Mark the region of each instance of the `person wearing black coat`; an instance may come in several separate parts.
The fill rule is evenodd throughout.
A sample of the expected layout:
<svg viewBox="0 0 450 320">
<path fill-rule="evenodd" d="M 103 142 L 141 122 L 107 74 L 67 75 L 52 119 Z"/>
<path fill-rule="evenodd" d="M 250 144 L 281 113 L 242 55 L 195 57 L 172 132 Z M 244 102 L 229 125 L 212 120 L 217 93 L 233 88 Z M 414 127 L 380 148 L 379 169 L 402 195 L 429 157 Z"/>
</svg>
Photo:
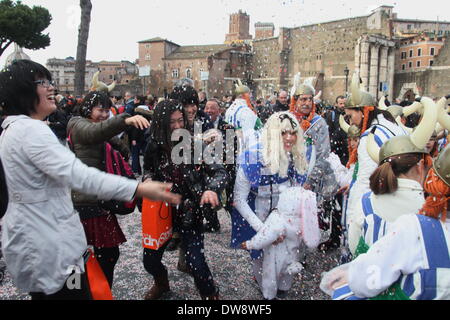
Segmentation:
<svg viewBox="0 0 450 320">
<path fill-rule="evenodd" d="M 232 125 L 228 124 L 220 114 L 220 102 L 214 98 L 207 101 L 205 108 L 205 112 L 209 117 L 212 124 L 212 128 L 217 130 L 220 132 L 223 143 L 223 162 L 228 173 L 230 181 L 225 191 L 226 199 L 225 210 L 229 213 L 231 213 L 233 206 L 233 194 L 234 184 L 236 177 L 236 168 L 235 163 L 228 163 L 227 160 L 230 161 L 236 159 L 237 149 L 238 151 L 237 138 Z M 205 216 L 206 221 L 205 230 L 207 232 L 220 232 L 220 223 L 217 214 L 217 210 L 211 210 L 205 209 Z M 233 140 L 227 141 L 227 137 Z"/>
<path fill-rule="evenodd" d="M 65 111 L 64 111 L 59 107 L 47 118 L 47 122 L 50 128 L 55 134 L 60 142 L 64 145 L 66 144 L 67 134 L 67 125 L 69 121 L 69 118 Z"/>
<path fill-rule="evenodd" d="M 284 90 L 281 90 L 278 95 L 276 102 L 273 108 L 273 113 L 288 111 L 289 111 L 288 93 Z"/>
<path fill-rule="evenodd" d="M 349 158 L 347 138 L 347 134 L 341 129 L 339 122 L 339 117 L 344 111 L 346 100 L 344 96 L 338 96 L 336 100 L 335 108 L 326 112 L 325 119 L 328 125 L 329 132 L 330 138 L 330 142 L 331 152 L 335 153 L 340 159 L 343 166 L 347 165 Z"/>
<path fill-rule="evenodd" d="M 181 231 L 181 251 L 185 256 L 186 264 L 200 294 L 203 299 L 218 299 L 218 289 L 214 282 L 209 268 L 206 262 L 204 252 L 203 221 L 202 206 L 216 206 L 220 203 L 218 195 L 226 188 L 228 181 L 228 175 L 223 165 L 217 164 L 207 164 L 202 161 L 195 161 L 193 155 L 194 148 L 191 149 L 191 153 L 182 153 L 190 160 L 176 165 L 172 158 L 172 150 L 181 146 L 171 140 L 172 134 L 175 130 L 186 128 L 187 124 L 182 107 L 173 101 L 162 101 L 155 109 L 154 120 L 150 128 L 150 136 L 144 158 L 144 178 L 156 181 L 173 183 L 172 190 L 182 195 L 182 204 L 177 208 L 173 208 L 173 228 Z M 154 284 L 146 294 L 145 300 L 156 300 L 170 290 L 167 270 L 161 262 L 162 256 L 168 244 L 167 242 L 158 250 L 144 249 L 144 267 L 154 278 Z M 181 131 L 192 140 L 188 130 Z M 190 145 L 188 141 L 185 147 Z"/>
</svg>

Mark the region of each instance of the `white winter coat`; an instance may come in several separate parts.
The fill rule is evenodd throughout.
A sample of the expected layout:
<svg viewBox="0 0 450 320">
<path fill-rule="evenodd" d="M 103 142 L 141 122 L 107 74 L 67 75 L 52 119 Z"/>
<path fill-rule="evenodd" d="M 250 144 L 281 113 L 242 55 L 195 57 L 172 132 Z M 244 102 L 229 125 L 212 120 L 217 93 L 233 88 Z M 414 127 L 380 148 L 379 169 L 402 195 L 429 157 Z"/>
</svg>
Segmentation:
<svg viewBox="0 0 450 320">
<path fill-rule="evenodd" d="M 22 115 L 7 117 L 2 125 L 4 130 L 0 139 L 0 155 L 4 167 L 9 196 L 9 206 L 3 219 L 2 240 L 2 248 L 7 267 L 16 286 L 24 292 L 42 292 L 46 294 L 52 294 L 62 289 L 71 271 L 76 267 L 84 272 L 84 261 L 82 257 L 87 248 L 85 233 L 77 213 L 74 209 L 71 199 L 71 188 L 89 194 L 96 194 L 104 200 L 116 199 L 126 201 L 132 200 L 139 182 L 107 174 L 85 165 L 68 149 L 62 146 L 56 137 L 44 122 Z"/>
</svg>

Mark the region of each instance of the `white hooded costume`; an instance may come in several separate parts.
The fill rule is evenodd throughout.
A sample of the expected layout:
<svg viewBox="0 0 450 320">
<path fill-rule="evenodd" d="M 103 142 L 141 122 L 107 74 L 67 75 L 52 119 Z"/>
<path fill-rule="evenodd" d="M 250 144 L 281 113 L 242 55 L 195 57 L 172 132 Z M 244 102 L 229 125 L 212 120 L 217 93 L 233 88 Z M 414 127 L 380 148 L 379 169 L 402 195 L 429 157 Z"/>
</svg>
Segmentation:
<svg viewBox="0 0 450 320">
<path fill-rule="evenodd" d="M 309 248 L 316 248 L 320 239 L 320 232 L 318 227 L 316 197 L 314 193 L 298 186 L 296 187 L 286 188 L 281 193 L 279 197 L 278 208 L 273 210 L 265 221 L 263 226 L 251 240 L 245 242 L 248 249 L 255 250 L 259 250 L 263 249 L 264 253 L 262 281 L 262 292 L 265 298 L 270 300 L 275 298 L 278 290 L 287 291 L 291 288 L 294 275 L 298 273 L 302 270 L 302 266 L 299 262 L 299 256 L 300 246 L 302 239 Z M 286 237 L 282 243 L 276 245 L 272 244 L 280 237 Z"/>
</svg>

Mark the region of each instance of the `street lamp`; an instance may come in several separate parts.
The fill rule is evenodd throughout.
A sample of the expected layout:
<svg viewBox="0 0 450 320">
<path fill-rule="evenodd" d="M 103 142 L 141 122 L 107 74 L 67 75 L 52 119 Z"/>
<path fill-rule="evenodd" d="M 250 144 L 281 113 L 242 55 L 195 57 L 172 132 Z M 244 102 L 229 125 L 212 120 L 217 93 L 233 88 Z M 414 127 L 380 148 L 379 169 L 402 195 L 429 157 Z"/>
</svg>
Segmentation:
<svg viewBox="0 0 450 320">
<path fill-rule="evenodd" d="M 346 79 L 346 87 L 345 91 L 347 94 L 348 90 L 348 78 L 350 70 L 349 70 L 347 66 L 346 66 L 344 70 L 344 72 Z"/>
</svg>

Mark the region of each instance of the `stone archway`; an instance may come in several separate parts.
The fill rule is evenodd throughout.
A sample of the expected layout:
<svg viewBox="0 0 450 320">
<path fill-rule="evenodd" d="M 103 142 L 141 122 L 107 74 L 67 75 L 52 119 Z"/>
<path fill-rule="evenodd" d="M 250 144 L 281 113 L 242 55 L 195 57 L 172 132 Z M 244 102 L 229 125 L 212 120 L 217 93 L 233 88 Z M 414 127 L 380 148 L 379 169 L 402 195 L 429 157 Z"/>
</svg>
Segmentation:
<svg viewBox="0 0 450 320">
<path fill-rule="evenodd" d="M 408 89 L 410 90 L 407 90 L 405 94 L 404 93 L 402 101 L 404 100 L 412 102 L 414 101 L 416 94 L 412 91 L 414 90 Z"/>
<path fill-rule="evenodd" d="M 411 92 L 409 93 L 412 97 L 413 98 L 409 101 L 413 101 L 415 97 L 415 95 L 420 95 L 419 90 L 416 83 L 404 83 L 402 87 L 398 96 L 397 99 L 402 100 L 400 101 L 404 100 L 408 92 Z"/>
</svg>

